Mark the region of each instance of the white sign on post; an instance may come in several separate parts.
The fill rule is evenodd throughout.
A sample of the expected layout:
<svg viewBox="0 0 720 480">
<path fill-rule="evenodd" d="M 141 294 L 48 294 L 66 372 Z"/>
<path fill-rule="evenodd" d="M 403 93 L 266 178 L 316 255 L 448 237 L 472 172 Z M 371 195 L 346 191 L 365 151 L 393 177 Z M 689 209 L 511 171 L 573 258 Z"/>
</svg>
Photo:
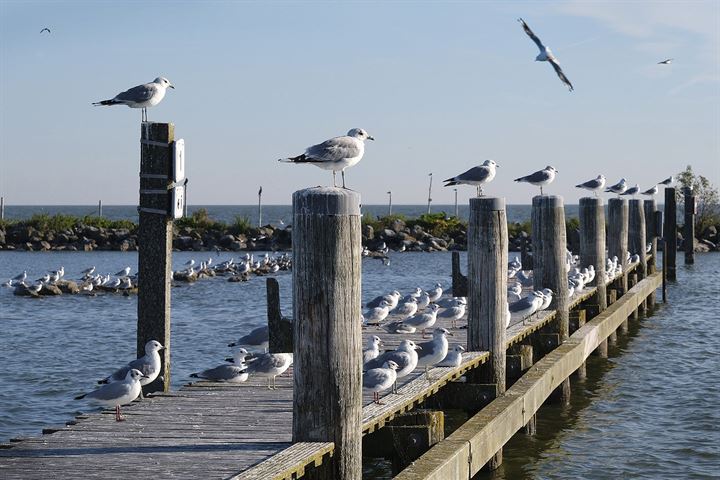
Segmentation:
<svg viewBox="0 0 720 480">
<path fill-rule="evenodd" d="M 172 179 L 174 183 L 178 183 L 182 181 L 185 177 L 185 162 L 184 143 L 184 139 L 177 139 L 173 144 L 173 171 L 172 173 L 173 177 Z"/>
<path fill-rule="evenodd" d="M 185 195 L 185 185 L 178 185 L 173 187 L 172 191 L 171 202 L 171 211 L 170 213 L 173 219 L 177 219 L 182 218 L 184 213 Z"/>
</svg>

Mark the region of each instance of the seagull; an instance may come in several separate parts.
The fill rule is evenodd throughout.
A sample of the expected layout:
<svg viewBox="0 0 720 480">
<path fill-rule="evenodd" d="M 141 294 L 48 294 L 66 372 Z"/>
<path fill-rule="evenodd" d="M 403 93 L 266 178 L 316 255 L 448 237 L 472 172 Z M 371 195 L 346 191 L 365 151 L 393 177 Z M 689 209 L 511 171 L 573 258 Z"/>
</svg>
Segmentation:
<svg viewBox="0 0 720 480">
<path fill-rule="evenodd" d="M 446 182 L 445 187 L 461 184 L 474 185 L 477 187 L 477 196 L 479 197 L 483 195 L 482 190 L 482 185 L 493 180 L 496 174 L 496 168 L 499 167 L 493 160 L 486 160 L 480 165 L 472 168 L 454 177 L 444 180 Z"/>
<path fill-rule="evenodd" d="M 417 350 L 422 349 L 415 342 L 406 339 L 402 341 L 395 351 L 387 351 L 378 357 L 368 362 L 363 366 L 364 370 L 369 370 L 383 366 L 386 362 L 391 361 L 395 362 L 398 366 L 397 373 L 397 378 L 402 378 L 410 374 L 417 367 L 418 357 Z M 397 385 L 394 381 L 393 391 L 397 394 Z"/>
<path fill-rule="evenodd" d="M 433 333 L 433 337 L 432 341 L 420 343 L 421 351 L 418 356 L 418 366 L 425 367 L 425 371 L 427 379 L 430 379 L 428 370 L 429 366 L 434 365 L 444 360 L 448 351 L 448 344 L 447 335 L 454 335 L 444 328 L 436 328 Z"/>
<path fill-rule="evenodd" d="M 397 372 L 398 364 L 391 360 L 389 360 L 380 368 L 371 369 L 365 372 L 363 376 L 363 388 L 373 392 L 373 402 L 381 406 L 382 404 L 379 399 L 379 393 L 391 387 L 395 382 L 397 378 Z"/>
<path fill-rule="evenodd" d="M 619 195 L 629 195 L 633 196 L 638 193 L 638 192 L 640 189 L 639 185 L 637 184 L 633 187 L 629 188 L 624 192 Z"/>
<path fill-rule="evenodd" d="M 554 167 L 550 166 L 546 166 L 544 169 L 537 171 L 532 174 L 522 177 L 517 178 L 513 181 L 520 182 L 526 182 L 536 186 L 540 186 L 541 195 L 543 195 L 543 186 L 549 184 L 554 180 L 555 176 L 558 172 Z"/>
<path fill-rule="evenodd" d="M 364 365 L 376 358 L 380 355 L 379 347 L 383 345 L 381 340 L 378 336 L 374 335 L 368 340 L 367 348 L 363 350 L 363 365 Z"/>
<path fill-rule="evenodd" d="M 602 175 L 598 175 L 596 178 L 585 182 L 581 184 L 576 185 L 576 188 L 581 188 L 593 192 L 596 197 L 599 191 L 602 191 L 605 185 L 606 181 L 605 177 Z"/>
<path fill-rule="evenodd" d="M 336 172 L 341 171 L 343 183 L 343 188 L 346 188 L 345 181 L 344 172 L 346 168 L 353 166 L 361 160 L 364 154 L 364 140 L 375 140 L 366 131 L 360 128 L 353 128 L 344 136 L 334 137 L 319 144 L 308 147 L 304 153 L 295 157 L 290 157 L 278 161 L 293 163 L 310 163 L 326 170 L 332 170 L 333 174 L 333 187 L 336 187 Z"/>
<path fill-rule="evenodd" d="M 442 367 L 458 367 L 462 362 L 462 352 L 466 350 L 462 345 L 456 344 L 447 354 L 444 360 L 435 366 Z"/>
<path fill-rule="evenodd" d="M 41 29 L 40 33 L 42 34 L 43 32 L 48 31 L 46 32 L 51 33 L 51 30 L 49 28 L 45 27 L 46 28 Z"/>
<path fill-rule="evenodd" d="M 153 82 L 136 86 L 117 95 L 114 98 L 92 103 L 96 106 L 126 105 L 131 108 L 142 108 L 142 121 L 147 121 L 147 107 L 151 107 L 156 105 L 161 102 L 165 95 L 167 88 L 175 88 L 165 77 L 157 77 Z"/>
<path fill-rule="evenodd" d="M 262 348 L 266 354 L 269 344 L 269 327 L 266 325 L 254 329 L 248 334 L 241 337 L 235 342 L 228 344 L 229 347 L 242 346 L 258 348 Z"/>
<path fill-rule="evenodd" d="M 535 313 L 540 308 L 544 302 L 544 296 L 539 292 L 534 291 L 529 295 L 516 302 L 509 305 L 510 312 L 519 314 L 523 320 Z"/>
<path fill-rule="evenodd" d="M 234 353 L 233 361 L 234 365 L 223 364 L 210 369 L 206 369 L 201 372 L 191 374 L 190 377 L 199 378 L 220 382 L 237 383 L 245 382 L 248 378 L 246 367 L 244 362 L 249 353 L 246 349 L 242 348 Z"/>
<path fill-rule="evenodd" d="M 143 376 L 140 380 L 140 384 L 143 386 L 153 382 L 159 376 L 161 369 L 161 359 L 158 352 L 164 348 L 162 344 L 155 340 L 150 340 L 145 345 L 145 354 L 144 356 L 132 361 L 125 366 L 117 370 L 113 374 L 98 382 L 99 383 L 111 383 L 119 381 L 125 378 L 130 370 L 135 369 L 140 371 Z"/>
<path fill-rule="evenodd" d="M 411 317 L 418 311 L 417 299 L 411 298 L 406 301 L 397 307 L 394 313 L 402 316 L 406 319 Z"/>
<path fill-rule="evenodd" d="M 27 272 L 26 270 L 11 279 L 11 284 L 18 283 L 23 283 L 27 278 Z"/>
<path fill-rule="evenodd" d="M 643 195 L 652 196 L 656 195 L 658 193 L 659 189 L 657 184 L 645 191 L 641 192 Z"/>
<path fill-rule="evenodd" d="M 123 277 L 128 276 L 131 270 L 132 269 L 128 266 L 123 269 L 115 274 L 115 276 L 119 277 Z"/>
<path fill-rule="evenodd" d="M 440 307 L 436 304 L 432 304 L 430 307 L 430 312 L 428 312 L 417 314 L 408 318 L 403 321 L 406 325 L 413 327 L 417 330 L 422 330 L 424 335 L 426 329 L 430 328 L 436 323 L 437 317 L 437 312 Z"/>
<path fill-rule="evenodd" d="M 438 283 L 436 283 L 434 288 L 428 291 L 429 299 L 431 303 L 437 302 L 440 298 L 442 296 L 443 290 L 442 284 Z"/>
<path fill-rule="evenodd" d="M 663 65 L 667 65 L 671 64 L 674 59 L 670 58 L 669 58 L 659 62 L 658 61 L 658 65 L 662 64 Z"/>
<path fill-rule="evenodd" d="M 132 402 L 141 394 L 142 390 L 141 384 L 144 378 L 142 372 L 136 369 L 130 369 L 122 380 L 105 385 L 89 393 L 78 396 L 74 399 L 79 400 L 84 398 L 107 407 L 115 407 L 115 417 L 116 421 L 123 421 L 120 410 L 120 406 Z"/>
<path fill-rule="evenodd" d="M 438 317 L 450 319 L 452 328 L 456 328 L 457 320 L 461 319 L 465 315 L 466 309 L 466 305 L 461 303 L 459 304 L 448 308 L 442 312 L 438 314 Z"/>
<path fill-rule="evenodd" d="M 542 305 L 536 310 L 539 311 L 546 310 L 550 305 L 552 301 L 554 293 L 551 289 L 547 288 L 546 288 L 541 291 L 541 292 L 543 296 L 543 301 Z"/>
<path fill-rule="evenodd" d="M 525 32 L 534 42 L 539 47 L 540 51 L 536 58 L 536 61 L 546 61 L 550 62 L 561 81 L 568 86 L 570 91 L 574 89 L 570 81 L 564 74 L 560 66 L 556 57 L 552 53 L 549 47 L 546 47 L 533 32 L 522 18 L 517 19 L 522 25 Z"/>
<path fill-rule="evenodd" d="M 627 182 L 625 178 L 622 178 L 619 182 L 611 186 L 607 187 L 608 188 L 604 191 L 618 194 L 619 195 L 623 193 L 627 190 Z"/>
<path fill-rule="evenodd" d="M 384 320 L 388 316 L 389 310 L 389 304 L 386 300 L 382 300 L 379 306 L 369 309 L 366 313 L 364 317 L 367 324 L 378 324 Z"/>
<path fill-rule="evenodd" d="M 400 334 L 405 333 L 415 333 L 416 329 L 410 325 L 406 325 L 401 321 L 393 321 L 382 326 L 388 333 L 396 333 Z"/>
<path fill-rule="evenodd" d="M 667 186 L 671 185 L 675 181 L 674 176 L 671 176 L 666 179 L 658 183 Z"/>
<path fill-rule="evenodd" d="M 95 266 L 91 266 L 91 267 L 85 269 L 80 272 L 84 277 L 88 277 L 94 273 L 95 271 Z"/>
<path fill-rule="evenodd" d="M 275 377 L 285 372 L 293 363 L 293 353 L 265 353 L 250 360 L 247 366 L 248 373 L 252 375 L 263 376 L 268 378 L 268 389 L 276 389 L 275 382 Z M 272 380 L 272 386 L 269 384 Z"/>
</svg>

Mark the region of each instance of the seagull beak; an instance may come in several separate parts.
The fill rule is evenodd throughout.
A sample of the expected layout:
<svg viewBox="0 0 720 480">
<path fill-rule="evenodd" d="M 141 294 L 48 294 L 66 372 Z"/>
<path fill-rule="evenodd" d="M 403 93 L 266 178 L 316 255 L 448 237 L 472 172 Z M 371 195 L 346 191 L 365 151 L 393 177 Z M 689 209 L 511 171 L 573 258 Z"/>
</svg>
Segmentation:
<svg viewBox="0 0 720 480">
<path fill-rule="evenodd" d="M 420 345 L 416 345 L 415 348 L 417 350 L 422 350 L 422 347 Z"/>
<path fill-rule="evenodd" d="M 232 357 L 228 357 L 224 359 L 226 360 L 225 361 L 230 363 L 234 363 L 234 358 Z"/>
<path fill-rule="evenodd" d="M 169 85 L 168 84 L 169 88 L 175 89 L 174 85 L 170 84 Z"/>
<path fill-rule="evenodd" d="M 372 136 L 368 136 L 367 139 L 369 140 L 373 140 L 374 142 L 375 138 Z"/>
</svg>

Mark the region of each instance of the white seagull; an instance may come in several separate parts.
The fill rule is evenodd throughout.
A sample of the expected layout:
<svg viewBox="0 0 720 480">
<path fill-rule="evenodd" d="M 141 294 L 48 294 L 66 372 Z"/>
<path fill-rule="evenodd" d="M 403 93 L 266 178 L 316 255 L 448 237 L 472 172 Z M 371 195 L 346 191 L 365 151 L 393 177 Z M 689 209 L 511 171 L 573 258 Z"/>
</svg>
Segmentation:
<svg viewBox="0 0 720 480">
<path fill-rule="evenodd" d="M 477 187 L 477 196 L 479 197 L 483 195 L 482 190 L 482 185 L 493 180 L 496 174 L 496 168 L 499 167 L 493 160 L 486 160 L 480 165 L 472 168 L 454 177 L 444 180 L 446 182 L 445 187 L 461 184 L 473 185 Z"/>
<path fill-rule="evenodd" d="M 667 186 L 671 185 L 675 180 L 673 176 L 671 176 L 660 182 L 658 183 Z"/>
<path fill-rule="evenodd" d="M 652 196 L 656 195 L 658 193 L 659 189 L 657 184 L 645 191 L 641 192 L 643 195 Z"/>
<path fill-rule="evenodd" d="M 514 181 L 519 182 L 525 182 L 540 187 L 541 196 L 543 194 L 543 186 L 551 183 L 555 179 L 555 175 L 559 172 L 552 166 L 547 166 L 543 169 L 535 172 L 529 175 L 515 179 Z"/>
<path fill-rule="evenodd" d="M 596 197 L 600 191 L 604 188 L 606 181 L 605 177 L 602 175 L 598 175 L 596 178 L 577 185 L 576 184 L 576 188 L 581 188 L 593 192 Z"/>
<path fill-rule="evenodd" d="M 614 185 L 607 187 L 608 188 L 604 191 L 618 194 L 619 195 L 623 193 L 627 190 L 627 182 L 625 178 L 622 178 L 619 182 Z"/>
<path fill-rule="evenodd" d="M 627 189 L 625 192 L 621 193 L 621 195 L 629 195 L 633 196 L 639 192 L 640 188 L 638 184 L 636 184 L 636 185 L 632 187 Z"/>
<path fill-rule="evenodd" d="M 382 404 L 379 399 L 379 393 L 391 387 L 395 382 L 397 378 L 397 374 L 396 371 L 398 367 L 397 363 L 389 359 L 381 368 L 376 368 L 366 371 L 363 376 L 363 388 L 373 392 L 373 401 L 377 404 L 381 405 Z"/>
<path fill-rule="evenodd" d="M 75 397 L 76 400 L 85 398 L 95 403 L 108 407 L 115 407 L 115 421 L 120 421 L 124 420 L 120 411 L 120 406 L 132 402 L 140 395 L 142 390 L 141 383 L 144 378 L 143 373 L 136 369 L 131 369 L 127 373 L 123 380 L 111 383 L 103 386 L 89 393 Z"/>
<path fill-rule="evenodd" d="M 517 19 L 522 25 L 525 32 L 534 42 L 540 50 L 540 52 L 536 57 L 536 61 L 548 61 L 553 67 L 556 73 L 562 82 L 569 87 L 570 92 L 574 90 L 573 86 L 562 70 L 556 57 L 555 57 L 548 46 L 547 48 L 533 32 L 522 18 Z"/>
<path fill-rule="evenodd" d="M 147 121 L 147 107 L 151 107 L 157 105 L 164 98 L 167 88 L 175 88 L 165 77 L 157 77 L 153 82 L 139 85 L 118 94 L 114 98 L 93 103 L 93 105 L 97 106 L 126 105 L 131 108 L 142 108 L 142 121 Z"/>
<path fill-rule="evenodd" d="M 364 154 L 364 144 L 365 140 L 375 140 L 366 131 L 360 128 L 353 128 L 344 136 L 334 137 L 319 144 L 308 147 L 304 153 L 295 157 L 290 157 L 278 161 L 293 163 L 309 163 L 326 170 L 332 170 L 333 174 L 333 186 L 336 187 L 336 172 L 341 171 L 343 186 L 345 188 L 345 183 L 344 172 L 346 168 L 353 166 L 361 160 Z"/>
</svg>

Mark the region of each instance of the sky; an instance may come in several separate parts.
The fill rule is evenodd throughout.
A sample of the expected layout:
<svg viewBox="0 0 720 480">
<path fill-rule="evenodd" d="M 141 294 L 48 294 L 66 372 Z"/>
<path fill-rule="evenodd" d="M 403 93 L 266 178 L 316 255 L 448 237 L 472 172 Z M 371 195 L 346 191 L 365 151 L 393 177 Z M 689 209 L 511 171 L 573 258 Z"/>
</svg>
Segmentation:
<svg viewBox="0 0 720 480">
<path fill-rule="evenodd" d="M 140 111 L 123 106 L 93 107 L 90 103 L 112 97 L 126 89 L 164 75 L 177 87 L 148 112 L 150 121 L 175 123 L 176 138 L 185 138 L 189 204 L 254 204 L 261 185 L 265 204 L 290 204 L 293 190 L 332 183 L 332 173 L 307 165 L 278 164 L 277 159 L 302 153 L 306 147 L 360 126 L 377 139 L 367 144 L 363 161 L 346 171 L 347 186 L 360 192 L 364 204 L 384 204 L 391 190 L 394 204 L 422 204 L 427 202 L 429 173 L 433 174 L 433 203 L 452 204 L 455 192 L 440 182 L 492 158 L 501 167 L 485 194 L 504 197 L 510 204 L 528 204 L 539 189 L 512 180 L 552 164 L 560 173 L 545 193 L 561 195 L 571 204 L 584 194 L 573 186 L 602 173 L 613 183 L 623 177 L 644 189 L 691 164 L 694 170 L 720 185 L 720 1 L 551 2 L 411 2 L 405 1 L 319 2 L 147 1 L 137 2 L 0 0 L 0 192 L 8 205 L 137 204 L 138 198 Z M 557 57 L 576 90 L 570 93 L 547 62 L 534 62 L 538 50 L 516 20 L 521 16 Z M 475 195 L 475 187 L 459 186 L 460 203 Z M 672 65 L 656 65 L 665 58 L 674 58 Z"/>
</svg>

